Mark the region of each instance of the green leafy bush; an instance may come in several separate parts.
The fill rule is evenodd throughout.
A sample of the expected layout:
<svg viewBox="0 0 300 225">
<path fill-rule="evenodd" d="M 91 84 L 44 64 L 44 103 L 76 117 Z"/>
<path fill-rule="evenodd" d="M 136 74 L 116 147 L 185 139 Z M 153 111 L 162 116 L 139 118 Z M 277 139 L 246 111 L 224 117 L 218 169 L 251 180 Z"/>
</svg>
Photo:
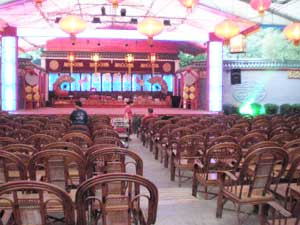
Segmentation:
<svg viewBox="0 0 300 225">
<path fill-rule="evenodd" d="M 284 104 L 280 105 L 280 114 L 289 114 L 293 112 L 293 109 L 291 105 L 289 104 Z"/>
<path fill-rule="evenodd" d="M 272 114 L 276 114 L 278 112 L 279 106 L 275 104 L 268 103 L 264 105 L 266 113 L 267 114 L 271 115 Z"/>
<path fill-rule="evenodd" d="M 300 113 L 300 104 L 293 104 L 292 106 L 291 104 L 292 112 L 295 113 Z"/>
</svg>

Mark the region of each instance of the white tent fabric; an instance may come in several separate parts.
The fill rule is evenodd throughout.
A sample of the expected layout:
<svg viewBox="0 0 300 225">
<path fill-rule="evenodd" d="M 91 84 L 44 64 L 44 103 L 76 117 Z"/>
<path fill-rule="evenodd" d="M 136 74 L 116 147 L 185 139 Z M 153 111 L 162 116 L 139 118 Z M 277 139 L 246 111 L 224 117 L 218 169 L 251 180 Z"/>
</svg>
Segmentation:
<svg viewBox="0 0 300 225">
<path fill-rule="evenodd" d="M 40 8 L 34 4 L 34 0 L 0 0 L 0 19 L 4 21 L 11 26 L 16 26 L 20 40 L 19 45 L 21 49 L 28 50 L 43 47 L 46 41 L 58 37 L 66 37 L 68 35 L 61 31 L 57 22 L 60 18 L 70 14 L 82 16 L 84 20 L 88 22 L 88 28 L 77 37 L 107 37 L 116 38 L 125 37 L 135 39 L 145 39 L 145 37 L 136 31 L 136 24 L 132 23 L 132 19 L 136 19 L 139 23 L 146 17 L 155 17 L 161 21 L 170 22 L 170 25 L 165 26 L 164 31 L 154 39 L 175 40 L 182 40 L 195 41 L 203 43 L 208 40 L 208 33 L 213 32 L 216 24 L 227 18 L 235 20 L 239 25 L 242 30 L 250 28 L 257 24 L 285 25 L 295 21 L 300 21 L 300 0 L 273 0 L 271 7 L 266 13 L 264 17 L 260 17 L 257 12 L 250 7 L 249 0 L 199 0 L 199 4 L 190 13 L 183 7 L 179 0 L 125 0 L 115 10 L 107 0 L 45 0 Z M 102 23 L 91 23 L 95 17 L 99 18 Z M 123 15 L 120 14 L 122 9 Z"/>
</svg>

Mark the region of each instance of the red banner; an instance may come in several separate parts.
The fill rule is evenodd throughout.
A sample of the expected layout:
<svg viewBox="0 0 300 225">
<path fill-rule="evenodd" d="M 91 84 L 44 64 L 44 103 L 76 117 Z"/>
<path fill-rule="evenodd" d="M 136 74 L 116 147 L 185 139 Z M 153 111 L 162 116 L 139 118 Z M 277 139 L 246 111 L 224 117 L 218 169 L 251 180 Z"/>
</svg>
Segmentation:
<svg viewBox="0 0 300 225">
<path fill-rule="evenodd" d="M 131 69 L 131 73 L 139 73 L 143 74 L 152 73 L 152 63 L 145 61 L 136 61 L 132 63 L 127 63 L 124 61 L 102 60 L 97 63 L 97 72 L 101 73 L 110 72 L 122 72 L 126 73 L 129 66 Z M 46 59 L 46 71 L 54 73 L 66 73 L 70 72 L 71 62 L 61 59 Z M 95 62 L 91 60 L 78 60 L 73 63 L 73 73 L 93 73 L 95 66 Z M 154 69 L 155 73 L 164 74 L 175 74 L 175 61 L 167 61 L 159 62 L 161 61 L 154 63 Z"/>
</svg>

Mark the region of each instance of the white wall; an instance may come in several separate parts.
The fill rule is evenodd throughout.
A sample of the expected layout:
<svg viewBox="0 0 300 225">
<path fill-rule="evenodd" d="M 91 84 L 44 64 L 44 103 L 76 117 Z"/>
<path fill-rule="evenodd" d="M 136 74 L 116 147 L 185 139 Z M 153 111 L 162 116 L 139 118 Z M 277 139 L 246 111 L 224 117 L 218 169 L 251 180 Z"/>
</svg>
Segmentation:
<svg viewBox="0 0 300 225">
<path fill-rule="evenodd" d="M 300 79 L 288 79 L 288 71 L 241 71 L 241 84 L 231 85 L 230 71 L 224 71 L 223 86 L 223 104 L 228 104 L 239 105 L 246 101 L 251 101 L 263 104 L 268 103 L 273 103 L 278 105 L 282 104 L 287 103 L 291 104 L 300 103 Z"/>
</svg>

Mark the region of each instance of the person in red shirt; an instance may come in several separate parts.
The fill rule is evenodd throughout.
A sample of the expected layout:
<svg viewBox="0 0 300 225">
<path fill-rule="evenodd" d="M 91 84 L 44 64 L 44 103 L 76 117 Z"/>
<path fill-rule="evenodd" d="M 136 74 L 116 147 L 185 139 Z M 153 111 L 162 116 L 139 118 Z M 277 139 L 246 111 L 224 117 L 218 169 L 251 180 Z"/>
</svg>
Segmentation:
<svg viewBox="0 0 300 225">
<path fill-rule="evenodd" d="M 131 125 L 132 121 L 133 115 L 131 107 L 132 103 L 133 102 L 129 100 L 126 104 L 128 105 L 125 106 L 124 113 L 124 118 L 128 120 L 129 126 L 129 135 L 131 134 L 132 124 Z"/>
<path fill-rule="evenodd" d="M 154 112 L 153 108 L 148 108 L 148 110 L 147 114 L 144 115 L 141 121 L 142 128 L 143 126 L 145 121 L 149 118 L 153 118 L 157 117 L 156 113 L 155 115 Z"/>
</svg>

